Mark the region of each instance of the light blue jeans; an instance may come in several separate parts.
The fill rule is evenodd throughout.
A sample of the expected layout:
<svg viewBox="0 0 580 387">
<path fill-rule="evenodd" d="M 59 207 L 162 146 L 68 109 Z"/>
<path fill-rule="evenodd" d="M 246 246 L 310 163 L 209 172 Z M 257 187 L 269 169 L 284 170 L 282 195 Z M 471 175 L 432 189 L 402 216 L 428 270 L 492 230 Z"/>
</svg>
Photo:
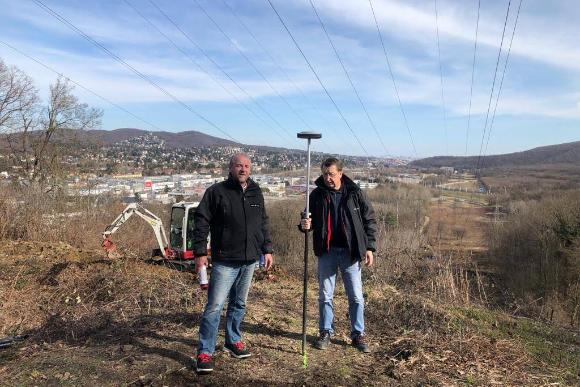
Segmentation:
<svg viewBox="0 0 580 387">
<path fill-rule="evenodd" d="M 208 293 L 208 300 L 203 313 L 200 325 L 199 336 L 198 353 L 214 354 L 221 315 L 226 298 L 228 302 L 226 315 L 225 336 L 226 343 L 231 344 L 241 340 L 240 327 L 246 311 L 246 302 L 256 262 L 245 263 L 229 262 L 214 262 L 210 277 Z"/>
<path fill-rule="evenodd" d="M 333 298 L 337 272 L 339 268 L 343 280 L 348 299 L 352 338 L 360 334 L 364 334 L 364 301 L 362 287 L 361 266 L 360 261 L 353 261 L 347 248 L 337 248 L 331 247 L 330 251 L 318 258 L 319 298 L 319 327 L 320 331 L 324 331 L 334 332 L 334 327 L 333 320 L 334 316 L 333 305 Z"/>
</svg>

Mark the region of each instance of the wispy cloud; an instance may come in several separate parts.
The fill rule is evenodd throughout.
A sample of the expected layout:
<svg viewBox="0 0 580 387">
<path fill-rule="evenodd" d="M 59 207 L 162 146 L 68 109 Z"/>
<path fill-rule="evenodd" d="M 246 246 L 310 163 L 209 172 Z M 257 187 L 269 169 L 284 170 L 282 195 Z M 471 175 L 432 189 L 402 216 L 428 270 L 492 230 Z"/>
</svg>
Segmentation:
<svg viewBox="0 0 580 387">
<path fill-rule="evenodd" d="M 280 93 L 314 126 L 332 127 L 349 135 L 324 92 L 265 1 L 229 2 L 292 80 L 288 79 L 220 3 L 204 0 L 203 5 L 233 40 L 227 40 L 191 2 L 157 2 L 167 14 L 248 93 L 287 127 L 301 127 L 302 123 L 275 94 Z M 128 0 L 189 55 L 188 59 L 123 2 L 81 4 L 74 0 L 46 3 L 95 39 L 181 100 L 225 117 L 234 108 L 241 109 L 236 100 L 243 101 L 259 111 L 246 94 L 242 92 L 147 1 Z M 540 116 L 549 119 L 579 119 L 580 55 L 576 40 L 580 32 L 576 18 L 580 5 L 570 0 L 548 6 L 544 2 L 524 1 L 497 112 L 498 116 Z M 31 2 L 0 1 L 2 30 L 0 37 L 115 102 L 137 106 L 167 106 L 171 99 L 136 76 Z M 434 3 L 430 1 L 373 0 L 403 104 L 415 113 L 410 119 L 418 128 L 430 126 L 428 121 L 440 120 L 441 90 L 435 33 Z M 364 102 L 377 120 L 402 125 L 398 105 L 367 0 L 316 0 L 316 5 Z M 459 126 L 466 120 L 471 73 L 477 1 L 439 0 L 439 26 L 447 116 Z M 348 82 L 307 1 L 273 0 L 329 91 L 358 129 L 366 132 L 368 125 Z M 481 118 L 486 114 L 507 1 L 482 2 L 472 114 Z M 42 89 L 54 80 L 54 75 L 38 70 L 38 66 L 0 45 L 0 55 L 10 64 L 16 64 L 33 76 Z M 239 54 L 238 49 L 247 55 L 266 77 L 276 91 L 272 90 Z M 513 2 L 504 44 L 509 42 L 518 0 Z M 239 125 L 251 128 L 256 117 L 250 122 L 239 120 Z M 89 102 L 101 103 L 86 95 Z M 304 99 L 296 85 L 308 96 Z M 192 57 L 203 69 L 191 63 Z M 216 77 L 229 93 L 216 83 Z"/>
</svg>

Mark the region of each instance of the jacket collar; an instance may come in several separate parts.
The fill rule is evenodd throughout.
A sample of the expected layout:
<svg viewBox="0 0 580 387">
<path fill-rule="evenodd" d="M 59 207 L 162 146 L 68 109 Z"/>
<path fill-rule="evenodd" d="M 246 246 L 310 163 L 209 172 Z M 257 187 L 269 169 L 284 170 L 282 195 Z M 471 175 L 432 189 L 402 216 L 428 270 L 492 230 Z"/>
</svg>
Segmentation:
<svg viewBox="0 0 580 387">
<path fill-rule="evenodd" d="M 242 187 L 241 186 L 238 182 L 233 179 L 231 175 L 228 175 L 228 179 L 226 181 L 226 185 L 231 188 L 237 190 L 242 191 Z M 256 183 L 250 178 L 248 178 L 247 183 L 246 192 L 250 190 L 252 190 L 258 187 Z"/>
</svg>

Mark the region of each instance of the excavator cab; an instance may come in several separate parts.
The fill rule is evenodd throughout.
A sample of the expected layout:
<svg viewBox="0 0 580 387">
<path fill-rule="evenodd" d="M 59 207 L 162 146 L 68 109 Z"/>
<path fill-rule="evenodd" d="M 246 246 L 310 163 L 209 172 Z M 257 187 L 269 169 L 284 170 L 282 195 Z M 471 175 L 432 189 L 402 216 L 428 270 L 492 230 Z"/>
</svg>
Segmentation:
<svg viewBox="0 0 580 387">
<path fill-rule="evenodd" d="M 177 259 L 193 259 L 193 240 L 194 218 L 194 213 L 199 203 L 197 202 L 192 203 L 180 202 L 172 206 L 171 216 L 170 237 L 170 244 Z"/>
</svg>

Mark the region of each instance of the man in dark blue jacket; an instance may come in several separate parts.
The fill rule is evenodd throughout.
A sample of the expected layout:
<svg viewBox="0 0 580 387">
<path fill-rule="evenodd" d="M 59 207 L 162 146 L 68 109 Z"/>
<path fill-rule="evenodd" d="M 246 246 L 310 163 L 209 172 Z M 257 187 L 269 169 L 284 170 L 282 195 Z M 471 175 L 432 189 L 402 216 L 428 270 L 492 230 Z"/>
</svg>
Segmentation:
<svg viewBox="0 0 580 387">
<path fill-rule="evenodd" d="M 211 231 L 211 243 L 212 269 L 209 283 L 208 298 L 200 323 L 197 362 L 197 371 L 201 373 L 210 373 L 214 367 L 213 355 L 215 348 L 221 312 L 225 302 L 228 298 L 225 332 L 225 349 L 237 358 L 245 358 L 252 355 L 242 341 L 240 328 L 246 309 L 246 302 L 256 262 L 263 253 L 265 260 L 265 270 L 272 266 L 272 245 L 268 229 L 268 220 L 260 187 L 250 178 L 251 162 L 248 156 L 240 153 L 231 157 L 229 169 L 229 176 L 227 180 L 213 185 L 207 189 L 195 213 L 194 240 L 194 253 L 196 257 L 196 271 L 208 263 L 207 242 L 208 235 Z"/>
<path fill-rule="evenodd" d="M 333 320 L 333 297 L 337 272 L 340 269 L 349 303 L 349 311 L 352 345 L 363 352 L 370 352 L 364 330 L 364 303 L 362 287 L 361 262 L 368 266 L 372 265 L 374 260 L 376 224 L 373 208 L 365 193 L 349 178 L 343 174 L 343 163 L 339 160 L 332 157 L 325 160 L 321 165 L 322 175 L 315 182 L 317 187 L 311 193 L 309 199 L 311 218 L 301 220 L 301 230 L 313 230 L 313 241 L 314 253 L 318 258 L 320 335 L 314 344 L 317 349 L 326 349 L 330 343 L 330 338 L 334 331 Z"/>
</svg>

